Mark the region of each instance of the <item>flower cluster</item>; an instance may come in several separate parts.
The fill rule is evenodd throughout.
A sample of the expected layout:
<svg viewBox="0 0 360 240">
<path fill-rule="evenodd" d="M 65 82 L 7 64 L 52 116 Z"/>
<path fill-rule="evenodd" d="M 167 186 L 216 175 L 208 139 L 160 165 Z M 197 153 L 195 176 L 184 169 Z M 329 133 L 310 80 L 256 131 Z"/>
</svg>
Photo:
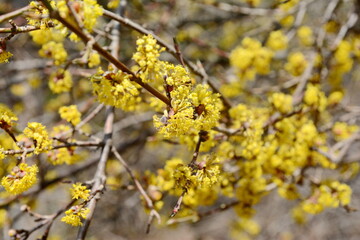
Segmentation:
<svg viewBox="0 0 360 240">
<path fill-rule="evenodd" d="M 327 208 L 336 208 L 340 206 L 347 206 L 350 202 L 352 191 L 350 187 L 337 181 L 327 181 L 314 188 L 311 196 L 307 199 L 302 202 L 300 206 L 304 212 L 312 214 L 317 214 L 321 212 Z"/>
<path fill-rule="evenodd" d="M 49 87 L 52 92 L 57 93 L 68 92 L 71 88 L 73 84 L 72 80 L 71 73 L 67 70 L 61 68 L 51 74 L 49 80 L 49 84 L 48 82 Z"/>
<path fill-rule="evenodd" d="M 266 46 L 275 51 L 282 50 L 286 49 L 288 45 L 288 40 L 287 38 L 282 31 L 278 30 L 277 31 L 273 31 L 271 32 L 266 44 Z"/>
<path fill-rule="evenodd" d="M 285 69 L 292 75 L 294 76 L 298 76 L 302 75 L 306 68 L 308 64 L 307 60 L 306 60 L 304 55 L 300 52 L 293 52 L 295 53 L 291 53 L 288 57 L 288 61 L 285 65 Z"/>
<path fill-rule="evenodd" d="M 327 105 L 327 100 L 324 93 L 319 88 L 319 86 L 311 84 L 308 84 L 307 88 L 304 95 L 304 103 L 309 106 L 320 111 L 324 111 Z"/>
<path fill-rule="evenodd" d="M 253 80 L 257 73 L 265 75 L 270 72 L 270 63 L 273 56 L 273 52 L 267 48 L 262 46 L 260 42 L 251 38 L 247 37 L 242 40 L 241 45 L 233 50 L 230 55 L 230 63 L 236 70 L 241 80 Z M 276 47 L 284 47 L 283 43 Z M 274 45 L 272 40 L 269 44 Z M 274 36 L 276 38 L 276 32 Z"/>
<path fill-rule="evenodd" d="M 52 142 L 50 138 L 49 140 L 48 134 L 45 127 L 41 123 L 33 122 L 29 122 L 27 128 L 25 128 L 23 132 L 25 136 L 33 141 L 33 145 L 35 146 L 34 153 L 37 154 L 48 151 L 52 148 Z"/>
<path fill-rule="evenodd" d="M 71 165 L 77 163 L 82 160 L 83 160 L 83 156 L 82 155 L 75 152 L 75 148 L 73 147 L 67 147 L 69 148 L 65 148 L 55 149 L 48 153 L 48 160 L 51 164 L 55 165 L 59 165 L 64 164 Z"/>
<path fill-rule="evenodd" d="M 47 43 L 41 46 L 43 47 L 39 50 L 39 55 L 42 57 L 46 58 L 50 58 L 54 60 L 55 65 L 60 65 L 64 63 L 66 61 L 67 57 L 67 53 L 62 43 L 57 43 L 53 41 L 51 41 Z"/>
<path fill-rule="evenodd" d="M 3 50 L 0 48 L 0 63 L 4 63 L 8 62 L 8 60 L 12 55 L 10 52 Z"/>
<path fill-rule="evenodd" d="M 276 110 L 283 114 L 289 113 L 292 111 L 293 107 L 292 102 L 293 100 L 291 95 L 289 95 L 282 93 L 273 93 L 269 99 L 269 102 L 273 105 Z"/>
<path fill-rule="evenodd" d="M 90 210 L 79 205 L 75 205 L 77 206 L 72 206 L 70 209 L 65 212 L 66 216 L 64 216 L 61 220 L 61 221 L 66 223 L 75 227 L 77 226 L 81 226 L 82 224 L 82 219 L 86 219 L 86 217 Z"/>
<path fill-rule="evenodd" d="M 79 122 L 80 124 L 81 118 L 81 114 L 78 110 L 76 105 L 72 105 L 68 106 L 64 106 L 59 109 L 59 113 L 61 118 L 69 122 L 73 125 L 76 126 Z"/>
<path fill-rule="evenodd" d="M 332 60 L 332 65 L 330 69 L 330 73 L 329 80 L 332 85 L 334 89 L 339 89 L 344 75 L 352 69 L 354 62 L 353 58 L 352 57 L 352 53 L 353 47 L 349 41 L 343 40 L 342 40 L 337 47 L 334 54 L 334 58 Z"/>
<path fill-rule="evenodd" d="M 207 131 L 216 126 L 220 117 L 220 112 L 222 105 L 218 94 L 212 93 L 207 85 L 197 85 L 193 88 L 193 82 L 185 69 L 181 66 L 174 66 L 170 64 L 167 64 L 167 76 L 165 80 L 167 86 L 167 90 L 170 94 L 171 100 L 171 107 L 169 111 L 165 111 L 163 117 L 154 116 L 154 125 L 165 138 L 178 137 L 185 135 L 187 135 L 192 132 Z"/>
<path fill-rule="evenodd" d="M 5 105 L 0 103 L 0 128 L 7 129 L 14 125 L 14 121 L 17 121 L 18 119 L 16 115 Z"/>
<path fill-rule="evenodd" d="M 306 46 L 311 46 L 314 42 L 313 32 L 311 28 L 308 26 L 302 26 L 298 28 L 297 32 L 297 36 L 302 44 Z"/>
<path fill-rule="evenodd" d="M 36 1 L 31 1 L 29 5 L 31 6 L 31 7 L 29 11 L 36 17 L 27 18 L 29 26 L 30 25 L 31 25 L 39 27 L 43 30 L 49 28 L 52 22 L 50 18 L 49 17 L 49 12 L 47 8 L 38 2 Z M 51 5 L 54 6 L 55 4 L 55 2 L 54 1 L 50 1 Z"/>
<path fill-rule="evenodd" d="M 159 58 L 161 52 L 165 50 L 158 45 L 156 40 L 154 39 L 152 35 L 146 35 L 136 41 L 137 46 L 137 50 L 131 58 L 135 60 L 139 67 L 138 73 L 143 82 L 152 82 L 156 79 L 162 79 L 163 75 L 162 74 L 162 65 L 158 58 Z"/>
<path fill-rule="evenodd" d="M 1 184 L 5 189 L 8 192 L 12 194 L 19 194 L 27 190 L 33 186 L 36 182 L 37 181 L 36 174 L 38 171 L 38 167 L 35 165 L 29 166 L 25 163 L 20 163 L 19 166 L 15 166 L 10 174 L 2 178 L 1 183 Z"/>
<path fill-rule="evenodd" d="M 359 131 L 359 126 L 355 125 L 350 125 L 344 122 L 337 122 L 333 125 L 332 130 L 332 132 L 336 141 L 339 141 L 347 139 L 354 133 L 358 131 Z"/>
<path fill-rule="evenodd" d="M 116 72 L 103 72 L 100 68 L 97 73 L 98 74 L 93 75 L 91 79 L 94 93 L 97 97 L 99 101 L 105 104 L 117 107 L 122 109 L 126 111 L 132 111 L 136 110 L 138 104 L 141 100 L 140 96 L 139 87 L 137 84 L 132 82 L 129 75 L 119 70 Z"/>
<path fill-rule="evenodd" d="M 84 186 L 80 183 L 75 183 L 77 184 L 73 184 L 71 189 L 70 190 L 70 194 L 71 192 L 72 199 L 77 199 L 88 200 L 88 199 L 90 195 L 90 190 L 85 186 Z"/>
<path fill-rule="evenodd" d="M 204 155 L 201 161 L 194 163 L 194 165 L 185 165 L 183 161 L 178 158 L 174 158 L 167 161 L 165 166 L 163 169 L 159 169 L 157 175 L 155 175 L 148 173 L 149 183 L 149 191 L 151 196 L 158 206 L 162 206 L 162 200 L 163 192 L 167 191 L 174 195 L 180 196 L 185 194 L 183 201 L 188 206 L 196 207 L 200 205 L 208 205 L 214 202 L 218 198 L 217 191 L 219 187 L 221 176 L 219 159 L 214 156 Z"/>
</svg>

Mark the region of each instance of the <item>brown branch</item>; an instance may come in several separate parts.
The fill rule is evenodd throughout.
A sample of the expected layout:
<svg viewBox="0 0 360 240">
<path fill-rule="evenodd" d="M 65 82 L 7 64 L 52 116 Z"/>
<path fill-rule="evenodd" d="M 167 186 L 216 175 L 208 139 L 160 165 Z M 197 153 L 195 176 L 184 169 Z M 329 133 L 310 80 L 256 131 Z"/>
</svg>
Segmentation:
<svg viewBox="0 0 360 240">
<path fill-rule="evenodd" d="M 107 107 L 106 119 L 104 129 L 104 141 L 105 145 L 102 150 L 100 158 L 96 172 L 94 178 L 94 183 L 92 189 L 93 194 L 98 191 L 104 189 L 105 185 L 106 178 L 105 173 L 105 169 L 106 163 L 108 159 L 111 147 L 112 141 L 113 124 L 114 116 L 114 107 Z M 97 201 L 100 197 L 98 193 L 96 193 L 97 197 L 95 197 L 89 201 L 88 208 L 90 210 L 84 223 L 79 229 L 77 239 L 81 240 L 85 239 L 87 233 L 95 211 Z"/>
<path fill-rule="evenodd" d="M 170 216 L 170 218 L 176 217 L 174 216 L 179 212 L 183 198 L 186 193 L 186 191 L 183 191 L 182 195 L 179 197 L 174 207 Z"/>
<path fill-rule="evenodd" d="M 239 204 L 241 202 L 238 200 L 236 200 L 232 202 L 227 204 L 222 204 L 218 207 L 201 213 L 198 213 L 198 218 L 200 219 L 211 215 L 216 213 L 224 211 Z"/>
<path fill-rule="evenodd" d="M 68 142 L 64 144 L 53 146 L 52 149 L 66 148 L 71 147 L 99 147 L 104 145 L 103 143 L 99 142 L 82 142 L 78 141 L 80 142 Z M 27 149 L 13 150 L 7 150 L 2 152 L 6 155 L 10 155 L 21 154 L 25 152 L 26 150 L 26 153 L 31 153 L 36 149 L 34 148 L 25 148 Z"/>
<path fill-rule="evenodd" d="M 11 27 L 4 28 L 0 28 L 0 33 L 11 33 L 16 34 L 30 32 L 35 30 L 39 30 L 40 28 L 40 26 L 24 25 L 26 26 L 16 26 L 15 28 Z M 54 27 L 54 25 L 53 23 L 49 23 L 48 27 Z"/>
</svg>

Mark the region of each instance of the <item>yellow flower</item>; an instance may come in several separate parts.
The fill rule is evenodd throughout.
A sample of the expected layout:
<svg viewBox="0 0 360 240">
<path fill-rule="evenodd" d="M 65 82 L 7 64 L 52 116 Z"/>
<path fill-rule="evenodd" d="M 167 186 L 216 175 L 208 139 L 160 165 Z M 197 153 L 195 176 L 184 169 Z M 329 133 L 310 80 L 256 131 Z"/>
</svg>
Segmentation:
<svg viewBox="0 0 360 240">
<path fill-rule="evenodd" d="M 7 156 L 3 153 L 4 149 L 0 147 L 0 160 L 1 160 L 3 159 Z"/>
<path fill-rule="evenodd" d="M 101 63 L 100 56 L 97 52 L 94 52 L 90 53 L 88 61 L 88 64 L 89 68 L 92 68 L 99 65 Z"/>
<path fill-rule="evenodd" d="M 84 157 L 80 154 L 74 153 L 75 149 L 74 147 L 67 147 L 69 148 L 65 148 L 55 149 L 48 153 L 48 160 L 51 164 L 56 165 L 64 164 L 64 163 L 69 165 L 74 164 L 82 160 L 83 158 Z"/>
<path fill-rule="evenodd" d="M 30 18 L 27 18 L 29 26 L 30 25 L 40 27 L 40 29 L 47 29 L 49 26 L 49 22 L 52 20 L 48 17 L 43 17 L 49 15 L 48 9 L 43 5 L 38 3 L 37 1 L 31 1 L 29 5 L 33 8 L 28 9 L 30 10 L 28 11 L 35 16 Z M 51 1 L 51 4 L 54 8 L 54 1 Z"/>
<path fill-rule="evenodd" d="M 98 5 L 96 0 L 84 0 L 83 3 L 82 11 L 81 12 L 83 15 L 83 22 L 86 29 L 90 32 L 92 32 L 94 27 L 96 24 L 98 20 L 97 20 L 100 15 L 101 17 L 103 13 L 103 9 L 102 8 L 99 4 Z"/>
<path fill-rule="evenodd" d="M 77 184 L 73 184 L 71 189 L 70 190 L 70 194 L 71 192 L 72 199 L 79 199 L 79 198 L 84 200 L 88 200 L 88 199 L 90 195 L 90 190 L 85 186 L 84 186 L 80 183 L 75 183 Z"/>
<path fill-rule="evenodd" d="M 194 108 L 195 128 L 199 130 L 209 131 L 218 124 L 218 121 L 220 117 L 220 111 L 222 108 L 222 104 L 219 97 L 219 94 L 215 94 L 210 90 L 208 85 L 197 84 L 195 88 L 190 94 L 189 97 Z"/>
<path fill-rule="evenodd" d="M 273 31 L 271 32 L 266 44 L 269 48 L 275 51 L 280 50 L 286 49 L 288 45 L 288 40 L 281 30 L 276 30 L 278 31 Z"/>
<path fill-rule="evenodd" d="M 76 105 L 71 105 L 69 106 L 64 106 L 59 109 L 59 113 L 62 119 L 63 119 L 69 122 L 73 125 L 76 126 L 79 122 L 80 124 L 81 118 L 81 114 L 78 110 Z"/>
<path fill-rule="evenodd" d="M 7 63 L 9 58 L 12 56 L 13 56 L 10 52 L 3 50 L 0 48 L 0 63 Z"/>
<path fill-rule="evenodd" d="M 120 0 L 110 0 L 107 5 L 108 8 L 113 9 L 117 8 L 120 3 Z"/>
<path fill-rule="evenodd" d="M 158 45 L 156 40 L 154 39 L 152 35 L 146 35 L 136 41 L 137 46 L 137 50 L 134 54 L 132 58 L 136 61 L 140 68 L 138 72 L 143 82 L 151 82 L 155 80 L 163 79 L 163 74 L 162 65 L 158 58 L 159 58 L 161 52 L 165 50 Z"/>
<path fill-rule="evenodd" d="M 7 129 L 12 126 L 14 125 L 14 121 L 17 121 L 18 119 L 14 113 L 5 105 L 0 103 L 0 128 Z"/>
<path fill-rule="evenodd" d="M 285 27 L 289 27 L 294 23 L 295 19 L 293 15 L 288 15 L 286 16 L 281 18 L 279 21 L 280 24 Z"/>
<path fill-rule="evenodd" d="M 291 53 L 288 57 L 288 61 L 285 65 L 285 69 L 291 74 L 294 76 L 298 76 L 302 75 L 306 68 L 308 64 L 306 60 L 304 55 L 300 52 L 294 52 L 296 53 Z"/>
<path fill-rule="evenodd" d="M 131 81 L 129 75 L 121 71 L 113 72 L 108 72 L 104 73 L 100 68 L 97 74 L 93 75 L 91 79 L 94 93 L 97 97 L 99 101 L 105 104 L 119 108 L 120 108 L 126 111 L 132 111 L 136 110 L 141 99 L 139 95 L 140 93 L 138 89 L 140 87 Z"/>
<path fill-rule="evenodd" d="M 45 127 L 41 123 L 33 122 L 29 122 L 27 128 L 25 128 L 23 132 L 25 136 L 33 140 L 35 148 L 34 151 L 35 154 L 40 154 L 38 153 L 49 151 L 52 147 L 52 142 L 50 138 L 49 140 L 48 134 Z"/>
<path fill-rule="evenodd" d="M 312 84 L 308 84 L 304 96 L 304 100 L 305 104 L 319 110 L 319 111 L 323 111 L 326 108 L 327 104 L 327 100 L 325 95 L 324 92 L 321 91 L 318 86 Z"/>
<path fill-rule="evenodd" d="M 336 141 L 339 141 L 344 140 L 348 138 L 354 133 L 359 130 L 359 127 L 356 125 L 348 125 L 347 123 L 343 122 L 336 122 L 332 128 L 332 131 L 334 135 Z"/>
<path fill-rule="evenodd" d="M 90 210 L 87 208 L 83 208 L 82 206 L 78 205 L 74 206 L 73 205 L 70 209 L 65 212 L 66 216 L 64 216 L 61 220 L 61 221 L 73 226 L 81 226 L 82 224 L 81 220 L 84 219 L 86 219 L 86 217 Z"/>
<path fill-rule="evenodd" d="M 297 35 L 301 43 L 306 46 L 310 46 L 312 45 L 314 41 L 312 29 L 310 27 L 306 26 L 301 26 L 297 31 Z"/>
<path fill-rule="evenodd" d="M 269 102 L 273 105 L 275 109 L 284 114 L 289 113 L 291 112 L 293 108 L 292 103 L 292 96 L 290 95 L 285 94 L 278 92 L 280 93 L 273 93 L 269 99 Z"/>
<path fill-rule="evenodd" d="M 217 157 L 213 156 L 206 156 L 206 159 L 198 164 L 198 168 L 199 168 L 196 173 L 197 180 L 199 185 L 204 188 L 208 188 L 210 187 L 219 181 L 220 168 L 219 164 L 219 160 Z"/>
<path fill-rule="evenodd" d="M 273 57 L 273 53 L 270 49 L 261 46 L 261 43 L 257 40 L 247 37 L 242 40 L 241 46 L 236 47 L 231 53 L 229 58 L 231 66 L 235 68 L 241 80 L 253 80 L 257 73 L 262 74 L 268 74 L 270 70 L 270 63 Z"/>
<path fill-rule="evenodd" d="M 38 167 L 35 165 L 29 166 L 25 163 L 20 163 L 19 166 L 14 167 L 12 170 L 11 174 L 7 176 L 2 178 L 1 185 L 3 185 L 6 191 L 12 194 L 19 194 L 27 190 L 35 184 L 37 180 L 36 178 L 36 174 L 38 171 Z"/>
<path fill-rule="evenodd" d="M 50 58 L 54 60 L 55 65 L 60 65 L 64 63 L 66 61 L 67 57 L 67 53 L 62 43 L 57 43 L 53 41 L 51 41 L 47 43 L 41 46 L 43 47 L 39 50 L 39 55 L 42 57 L 46 58 Z"/>
<path fill-rule="evenodd" d="M 73 84 L 71 75 L 69 71 L 67 70 L 62 69 L 58 69 L 58 70 L 50 75 L 49 84 L 48 82 L 49 87 L 52 92 L 57 93 L 68 92 L 71 88 Z"/>
</svg>

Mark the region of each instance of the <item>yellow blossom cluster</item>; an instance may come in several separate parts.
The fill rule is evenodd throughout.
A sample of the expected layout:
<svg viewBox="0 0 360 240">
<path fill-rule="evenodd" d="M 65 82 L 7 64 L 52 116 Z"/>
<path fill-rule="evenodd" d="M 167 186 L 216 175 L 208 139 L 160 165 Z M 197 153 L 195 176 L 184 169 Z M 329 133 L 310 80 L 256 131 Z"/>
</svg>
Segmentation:
<svg viewBox="0 0 360 240">
<path fill-rule="evenodd" d="M 69 122 L 74 126 L 76 126 L 79 122 L 80 124 L 81 118 L 81 114 L 78 110 L 76 105 L 72 105 L 68 106 L 62 106 L 59 110 L 60 117 L 68 122 Z"/>
<path fill-rule="evenodd" d="M 0 147 L 0 160 L 3 160 L 4 159 L 6 155 L 3 153 L 4 149 Z"/>
<path fill-rule="evenodd" d="M 347 139 L 353 134 L 358 131 L 359 131 L 359 126 L 355 125 L 350 125 L 344 122 L 337 122 L 333 125 L 332 130 L 332 132 L 336 141 L 339 141 Z"/>
<path fill-rule="evenodd" d="M 7 63 L 9 58 L 13 55 L 9 52 L 1 49 L 0 50 L 0 63 Z"/>
<path fill-rule="evenodd" d="M 305 70 L 308 65 L 308 63 L 304 55 L 300 52 L 293 52 L 295 53 L 291 53 L 288 57 L 288 61 L 285 65 L 285 69 L 292 75 L 295 76 L 299 76 L 303 74 Z"/>
<path fill-rule="evenodd" d="M 130 75 L 127 74 L 119 70 L 116 72 L 105 72 L 100 69 L 99 68 L 97 74 L 93 75 L 91 79 L 94 93 L 97 97 L 99 101 L 105 104 L 120 108 L 126 111 L 135 111 L 141 101 L 140 93 L 139 88 L 140 86 L 130 80 Z"/>
<path fill-rule="evenodd" d="M 39 50 L 39 55 L 42 57 L 46 58 L 50 58 L 54 60 L 55 65 L 60 65 L 64 63 L 66 61 L 67 57 L 67 53 L 62 43 L 57 43 L 53 41 L 51 41 L 47 43 L 41 46 L 43 47 Z"/>
<path fill-rule="evenodd" d="M 283 93 L 277 92 L 278 93 L 274 93 L 270 96 L 269 101 L 274 107 L 274 109 L 278 111 L 283 114 L 289 113 L 292 111 L 293 107 L 292 102 L 293 100 L 291 95 L 288 95 Z"/>
<path fill-rule="evenodd" d="M 49 80 L 49 84 L 48 82 L 49 87 L 52 92 L 57 93 L 68 92 L 71 88 L 73 84 L 71 73 L 67 70 L 60 68 L 59 69 L 51 74 Z"/>
<path fill-rule="evenodd" d="M 235 68 L 237 73 L 242 80 L 250 80 L 254 79 L 257 73 L 265 75 L 270 72 L 270 63 L 273 56 L 273 52 L 269 49 L 265 47 L 262 47 L 261 43 L 257 40 L 247 37 L 242 40 L 241 46 L 239 46 L 232 51 L 229 58 L 231 66 Z"/>
<path fill-rule="evenodd" d="M 64 164 L 71 165 L 77 163 L 83 159 L 83 157 L 82 155 L 75 152 L 75 148 L 73 147 L 67 147 L 69 148 L 65 148 L 55 149 L 48 153 L 48 160 L 51 164 L 55 165 L 59 165 Z"/>
<path fill-rule="evenodd" d="M 298 28 L 297 32 L 297 36 L 299 39 L 300 43 L 306 46 L 311 46 L 314 42 L 314 38 L 312 29 L 308 26 L 302 26 Z"/>
<path fill-rule="evenodd" d="M 66 223 L 75 227 L 77 226 L 81 226 L 82 224 L 82 219 L 86 219 L 86 217 L 90 210 L 79 205 L 72 206 L 72 207 L 64 213 L 66 214 L 61 220 L 61 221 Z"/>
<path fill-rule="evenodd" d="M 85 186 L 84 186 L 80 183 L 75 183 L 77 184 L 73 184 L 71 189 L 70 190 L 70 194 L 71 192 L 72 199 L 77 199 L 88 200 L 88 199 L 90 195 L 90 190 Z"/>
<path fill-rule="evenodd" d="M 352 69 L 354 62 L 353 58 L 352 57 L 353 48 L 351 42 L 346 40 L 342 40 L 337 47 L 335 51 L 333 59 L 331 69 L 330 67 L 329 81 L 332 85 L 335 90 L 339 89 L 344 75 Z"/>
<path fill-rule="evenodd" d="M 135 60 L 139 67 L 138 73 L 143 82 L 153 82 L 163 78 L 163 69 L 162 62 L 158 59 L 162 51 L 164 51 L 164 48 L 161 48 L 157 43 L 157 42 L 152 35 L 146 35 L 136 41 L 137 49 L 135 53 L 133 54 L 132 59 Z"/>
<path fill-rule="evenodd" d="M 220 117 L 220 112 L 222 105 L 218 94 L 215 94 L 210 91 L 208 86 L 199 84 L 194 87 L 193 82 L 186 70 L 180 65 L 176 66 L 167 63 L 166 68 L 167 76 L 165 80 L 171 99 L 171 107 L 169 111 L 165 110 L 163 117 L 154 116 L 154 125 L 165 138 L 178 137 L 194 132 L 197 133 L 202 130 L 207 131 L 216 126 Z"/>
<path fill-rule="evenodd" d="M 47 153 L 47 159 L 51 164 L 56 165 L 66 164 L 69 165 L 75 164 L 79 162 L 85 158 L 83 157 L 85 157 L 83 153 L 77 153 L 76 151 L 76 147 L 65 147 L 67 148 L 63 148 L 53 149 Z M 58 138 L 65 140 L 68 142 L 73 142 L 76 140 L 72 139 L 68 139 L 71 137 L 72 130 L 68 125 L 64 125 L 62 124 L 54 127 L 53 128 L 50 135 L 51 137 Z"/>
<path fill-rule="evenodd" d="M 107 5 L 108 8 L 113 9 L 117 8 L 120 3 L 120 0 L 110 0 Z"/>
<path fill-rule="evenodd" d="M 167 161 L 165 166 L 163 169 L 159 169 L 157 175 L 148 172 L 150 196 L 156 201 L 158 206 L 162 206 L 162 200 L 163 193 L 167 191 L 176 196 L 184 195 L 183 203 L 187 206 L 196 207 L 202 205 L 208 205 L 213 203 L 218 197 L 217 190 L 220 186 L 219 184 L 221 179 L 220 170 L 219 159 L 214 156 L 206 155 L 202 157 L 202 161 L 198 161 L 192 165 L 185 165 L 183 161 L 178 158 L 174 158 Z"/>
<path fill-rule="evenodd" d="M 34 151 L 35 154 L 38 154 L 42 152 L 46 152 L 52 148 L 52 141 L 53 140 L 49 139 L 48 134 L 45 127 L 41 123 L 35 122 L 29 122 L 27 126 L 27 128 L 25 128 L 23 132 L 26 137 L 30 139 L 32 139 L 33 144 L 35 148 Z"/>
<path fill-rule="evenodd" d="M 79 11 L 81 14 L 82 20 L 85 28 L 90 32 L 92 32 L 98 20 L 98 16 L 102 16 L 103 12 L 103 8 L 98 4 L 96 0 L 84 0 L 80 2 L 80 7 Z"/>
<path fill-rule="evenodd" d="M 94 51 L 89 54 L 88 64 L 89 68 L 92 68 L 99 65 L 101 62 L 100 55 L 96 52 Z"/>
<path fill-rule="evenodd" d="M 7 129 L 14 125 L 14 121 L 17 121 L 18 119 L 16 115 L 5 105 L 0 103 L 0 128 Z"/>
<path fill-rule="evenodd" d="M 281 30 L 276 30 L 278 31 L 273 31 L 271 32 L 267 41 L 266 46 L 275 51 L 282 50 L 286 49 L 288 45 L 288 40 L 287 38 Z"/>
<path fill-rule="evenodd" d="M 37 181 L 36 174 L 38 171 L 38 167 L 35 165 L 29 166 L 25 163 L 20 163 L 19 165 L 14 167 L 9 175 L 6 176 L 2 178 L 1 183 L 1 184 L 5 189 L 8 193 L 15 194 L 19 194 L 27 190 L 33 186 L 36 182 Z"/>
<path fill-rule="evenodd" d="M 320 111 L 324 111 L 327 105 L 327 99 L 324 93 L 324 92 L 321 91 L 318 85 L 310 84 L 308 84 L 304 96 L 304 103 L 309 106 Z"/>
<path fill-rule="evenodd" d="M 336 208 L 340 206 L 347 206 L 350 202 L 352 191 L 350 187 L 337 181 L 329 181 L 322 183 L 318 186 L 314 187 L 312 194 L 309 198 L 303 201 L 300 206 L 304 212 L 312 214 L 317 214 L 321 212 L 327 208 Z"/>
<path fill-rule="evenodd" d="M 49 12 L 47 8 L 43 5 L 40 3 L 36 1 L 31 1 L 29 5 L 31 6 L 30 10 L 29 11 L 37 17 L 35 17 L 27 18 L 29 26 L 30 25 L 31 25 L 39 27 L 43 30 L 44 29 L 49 28 L 49 27 L 52 23 L 51 19 L 49 17 Z M 55 4 L 55 2 L 54 1 L 50 1 L 51 5 L 54 6 Z"/>
</svg>

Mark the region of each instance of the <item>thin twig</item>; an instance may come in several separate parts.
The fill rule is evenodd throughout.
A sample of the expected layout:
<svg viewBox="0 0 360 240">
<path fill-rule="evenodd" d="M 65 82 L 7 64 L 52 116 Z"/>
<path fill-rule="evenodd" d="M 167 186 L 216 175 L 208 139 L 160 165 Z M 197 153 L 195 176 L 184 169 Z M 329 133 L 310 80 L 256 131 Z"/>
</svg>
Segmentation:
<svg viewBox="0 0 360 240">
<path fill-rule="evenodd" d="M 33 7 L 29 5 L 28 5 L 24 7 L 8 13 L 4 14 L 0 16 L 0 23 L 7 20 L 15 17 L 20 15 L 29 10 Z"/>
<path fill-rule="evenodd" d="M 68 142 L 64 144 L 58 145 L 53 146 L 52 149 L 56 149 L 74 147 L 99 147 L 104 145 L 103 143 L 99 142 L 84 142 L 78 141 L 76 142 Z M 22 154 L 26 151 L 27 154 L 30 153 L 34 152 L 35 148 L 23 148 L 25 149 L 13 150 L 7 150 L 2 152 L 6 155 L 11 155 Z"/>
<path fill-rule="evenodd" d="M 150 227 L 151 221 L 152 220 L 154 216 L 158 219 L 159 225 L 161 221 L 161 219 L 159 214 L 155 209 L 152 201 L 146 192 L 143 188 L 139 181 L 137 180 L 130 167 L 122 157 L 116 149 L 115 147 L 112 147 L 112 151 L 115 156 L 120 162 L 124 167 L 135 184 L 135 185 L 137 189 L 144 199 L 148 208 L 151 209 L 147 228 L 146 232 L 148 233 L 150 231 Z"/>
</svg>

